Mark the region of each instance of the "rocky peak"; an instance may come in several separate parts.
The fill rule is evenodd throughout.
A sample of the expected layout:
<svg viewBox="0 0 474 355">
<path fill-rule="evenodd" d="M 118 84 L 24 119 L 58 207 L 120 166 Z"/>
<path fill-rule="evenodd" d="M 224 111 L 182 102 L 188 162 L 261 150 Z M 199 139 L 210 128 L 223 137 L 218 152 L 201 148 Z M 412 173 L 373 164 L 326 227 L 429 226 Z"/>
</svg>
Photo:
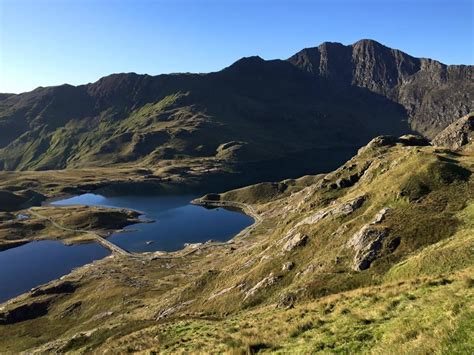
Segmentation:
<svg viewBox="0 0 474 355">
<path fill-rule="evenodd" d="M 303 70 L 312 74 L 340 83 L 342 82 L 347 84 L 351 82 L 352 69 L 351 60 L 351 48 L 340 43 L 330 42 L 325 42 L 317 47 L 311 48 L 305 48 L 288 59 L 289 62 Z"/>
<path fill-rule="evenodd" d="M 352 45 L 353 79 L 353 84 L 367 88 L 375 92 L 383 94 L 388 94 L 390 90 L 401 83 L 420 69 L 420 60 L 410 56 L 404 52 L 386 47 L 375 41 L 363 40 Z"/>
<path fill-rule="evenodd" d="M 146 75 L 142 75 L 134 73 L 120 73 L 118 74 L 113 74 L 102 78 L 94 83 L 86 85 L 87 93 L 96 100 L 96 108 L 101 108 L 111 106 L 115 106 L 119 111 L 128 107 L 133 107 L 137 102 L 146 101 L 148 100 L 148 89 L 153 80 L 153 77 Z"/>
<path fill-rule="evenodd" d="M 420 69 L 420 60 L 396 49 L 392 49 L 372 40 L 365 39 L 348 46 L 338 43 L 326 42 L 317 47 L 304 49 L 288 59 L 291 63 L 308 72 L 328 79 L 349 85 L 355 85 L 367 88 L 378 93 L 387 94 L 389 90 L 402 82 L 406 78 Z"/>
<path fill-rule="evenodd" d="M 326 42 L 317 47 L 304 49 L 288 59 L 290 63 L 317 78 L 324 78 L 334 85 L 355 86 L 367 89 L 402 105 L 408 116 L 412 129 L 428 137 L 432 138 L 450 123 L 457 113 L 466 114 L 473 109 L 471 96 L 474 91 L 474 67 L 466 65 L 447 65 L 431 59 L 413 57 L 399 50 L 390 48 L 372 40 L 365 39 L 348 46 L 337 43 Z"/>
</svg>

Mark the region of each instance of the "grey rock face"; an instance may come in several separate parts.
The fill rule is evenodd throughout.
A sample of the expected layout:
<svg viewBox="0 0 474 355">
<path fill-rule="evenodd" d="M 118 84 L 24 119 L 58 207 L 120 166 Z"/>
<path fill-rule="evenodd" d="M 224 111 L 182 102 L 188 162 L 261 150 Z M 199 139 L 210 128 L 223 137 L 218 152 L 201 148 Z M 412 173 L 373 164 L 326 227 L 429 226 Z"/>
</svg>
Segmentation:
<svg viewBox="0 0 474 355">
<path fill-rule="evenodd" d="M 244 300 L 249 299 L 247 298 L 251 297 L 256 294 L 259 290 L 270 286 L 277 282 L 278 278 L 271 273 L 266 277 L 260 281 L 253 287 L 246 292 L 244 298 Z"/>
<path fill-rule="evenodd" d="M 447 147 L 451 149 L 459 149 L 464 146 L 474 142 L 474 112 L 459 119 L 450 125 L 441 132 L 433 139 L 432 143 L 433 145 Z"/>
<path fill-rule="evenodd" d="M 292 237 L 285 243 L 283 247 L 283 251 L 291 251 L 296 248 L 305 245 L 308 239 L 308 236 L 301 233 L 297 233 Z"/>
<path fill-rule="evenodd" d="M 336 43 L 324 43 L 318 47 L 304 49 L 288 59 L 291 63 L 309 73 L 337 84 L 362 87 L 385 97 L 402 105 L 407 112 L 412 128 L 426 136 L 432 138 L 456 118 L 467 114 L 473 109 L 474 91 L 474 66 L 464 65 L 446 65 L 434 60 L 422 58 L 415 58 L 399 50 L 389 48 L 375 41 L 369 40 L 361 40 L 352 45 L 346 46 Z"/>
<path fill-rule="evenodd" d="M 352 268 L 356 271 L 361 271 L 369 268 L 372 262 L 377 258 L 382 245 L 383 240 L 388 236 L 388 229 L 384 228 L 380 229 L 375 227 L 372 225 L 366 225 L 350 239 L 347 245 L 348 247 L 352 247 L 356 253 L 353 260 Z"/>
</svg>

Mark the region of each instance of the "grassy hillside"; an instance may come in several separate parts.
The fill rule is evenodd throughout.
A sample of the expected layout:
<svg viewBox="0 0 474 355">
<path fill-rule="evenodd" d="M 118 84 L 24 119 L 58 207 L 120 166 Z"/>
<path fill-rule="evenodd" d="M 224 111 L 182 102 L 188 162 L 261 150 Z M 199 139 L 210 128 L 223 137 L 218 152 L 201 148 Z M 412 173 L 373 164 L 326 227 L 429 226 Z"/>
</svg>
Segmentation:
<svg viewBox="0 0 474 355">
<path fill-rule="evenodd" d="M 38 89 L 29 93 L 10 96 L 0 102 L 0 126 L 3 133 L 0 142 L 0 168 L 4 170 L 50 170 L 68 168 L 107 166 L 126 163 L 140 163 L 152 167 L 164 161 L 184 161 L 190 159 L 210 159 L 216 162 L 224 161 L 233 166 L 239 163 L 281 158 L 299 152 L 324 148 L 344 148 L 359 147 L 378 134 L 401 134 L 409 130 L 404 113 L 400 106 L 376 95 L 356 87 L 333 88 L 327 83 L 315 79 L 286 61 L 267 61 L 252 57 L 243 59 L 219 72 L 202 75 L 187 74 L 152 76 L 131 74 L 119 74 L 106 77 L 95 83 L 76 87 L 67 85 Z M 307 159 L 304 165 L 312 165 Z"/>
<path fill-rule="evenodd" d="M 267 161 L 267 175 L 262 174 L 250 182 L 284 178 L 278 172 L 279 162 L 284 158 L 291 162 L 297 153 L 300 159 L 291 169 L 300 168 L 299 175 L 328 171 L 327 166 L 315 166 L 315 162 L 324 161 L 325 150 L 349 149 L 351 153 L 375 136 L 382 134 L 398 135 L 415 130 L 431 138 L 449 124 L 456 115 L 466 114 L 472 109 L 473 77 L 472 66 L 455 65 L 448 66 L 430 59 L 420 59 L 370 40 L 363 40 L 347 46 L 337 43 L 323 43 L 320 47 L 304 49 L 287 60 L 264 60 L 258 57 L 243 58 L 219 72 L 204 74 L 138 75 L 133 73 L 113 74 L 87 85 L 73 86 L 41 87 L 27 93 L 0 96 L 0 170 L 53 170 L 69 168 L 106 167 L 122 164 L 143 164 L 148 167 L 179 161 L 185 164 L 190 159 L 209 160 L 217 164 L 223 162 L 246 173 L 254 171 L 254 165 L 245 163 Z M 327 159 L 339 165 L 350 155 L 346 154 L 342 157 L 333 156 Z M 310 151 L 317 153 L 312 159 Z"/>
<path fill-rule="evenodd" d="M 228 243 L 205 244 L 170 254 L 152 253 L 135 258 L 113 256 L 76 270 L 65 278 L 46 287 L 68 282 L 74 283 L 74 291 L 66 293 L 57 291 L 40 295 L 26 294 L 4 305 L 0 315 L 0 351 L 11 352 L 28 350 L 89 352 L 94 351 L 157 351 L 173 353 L 177 351 L 281 352 L 472 353 L 474 238 L 474 157 L 470 151 L 454 151 L 429 146 L 414 137 L 378 137 L 340 168 L 326 175 L 251 186 L 212 197 L 224 201 L 233 200 L 250 204 L 262 219 Z M 47 312 L 31 312 L 28 320 L 18 321 L 23 310 L 37 310 L 39 304 L 45 306 Z"/>
</svg>

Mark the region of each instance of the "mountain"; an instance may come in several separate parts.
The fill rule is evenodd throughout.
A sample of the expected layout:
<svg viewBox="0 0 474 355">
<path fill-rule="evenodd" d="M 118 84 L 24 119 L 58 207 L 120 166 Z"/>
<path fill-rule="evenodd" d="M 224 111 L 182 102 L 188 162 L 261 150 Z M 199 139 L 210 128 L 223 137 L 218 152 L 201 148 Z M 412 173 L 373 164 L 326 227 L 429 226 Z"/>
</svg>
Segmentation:
<svg viewBox="0 0 474 355">
<path fill-rule="evenodd" d="M 400 104 L 405 108 L 412 129 L 428 137 L 432 138 L 456 118 L 467 114 L 472 110 L 474 97 L 474 65 L 446 65 L 432 59 L 418 58 L 413 57 L 399 50 L 389 48 L 373 40 L 361 40 L 348 47 L 338 43 L 324 43 L 318 47 L 304 49 L 288 59 L 294 65 L 317 77 L 323 77 L 338 85 L 351 85 L 367 89 Z"/>
<path fill-rule="evenodd" d="M 401 133 L 408 129 L 402 118 L 400 107 L 376 95 L 354 88 L 345 89 L 342 98 L 340 90 L 330 90 L 286 61 L 264 61 L 258 58 L 245 58 L 220 72 L 204 75 L 163 75 L 154 77 L 131 74 L 122 74 L 106 77 L 93 84 L 76 87 L 66 85 L 41 89 L 2 100 L 2 137 L 0 153 L 3 169 L 48 169 L 106 165 L 141 161 L 148 165 L 164 160 L 203 158 L 237 161 L 256 161 L 276 158 L 296 152 L 322 147 L 360 146 L 378 133 Z"/>
<path fill-rule="evenodd" d="M 75 87 L 70 85 L 42 88 L 24 94 L 0 96 L 0 170 L 41 170 L 135 164 L 150 166 L 165 162 L 205 161 L 209 164 L 226 164 L 227 168 L 246 172 L 254 170 L 255 163 L 268 162 L 268 171 L 277 170 L 282 160 L 293 161 L 294 155 L 305 156 L 298 163 L 300 174 L 328 169 L 319 166 L 328 150 L 347 150 L 332 168 L 351 156 L 353 152 L 376 135 L 385 134 L 401 135 L 414 129 L 430 137 L 472 108 L 473 79 L 471 66 L 447 66 L 432 60 L 414 58 L 402 52 L 385 47 L 374 41 L 363 40 L 350 46 L 327 42 L 316 48 L 306 49 L 287 60 L 264 60 L 258 57 L 243 58 L 220 72 L 205 74 L 139 75 L 132 73 L 110 75 L 90 84 Z M 277 172 L 270 172 L 266 178 L 277 178 Z"/>
</svg>

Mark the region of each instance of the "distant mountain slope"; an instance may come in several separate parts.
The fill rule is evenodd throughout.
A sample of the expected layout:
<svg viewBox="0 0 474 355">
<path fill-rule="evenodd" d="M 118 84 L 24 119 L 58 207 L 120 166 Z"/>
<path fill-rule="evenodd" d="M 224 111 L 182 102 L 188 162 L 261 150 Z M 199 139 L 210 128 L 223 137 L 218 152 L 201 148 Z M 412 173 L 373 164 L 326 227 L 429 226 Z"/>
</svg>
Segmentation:
<svg viewBox="0 0 474 355">
<path fill-rule="evenodd" d="M 231 164 L 279 159 L 320 148 L 360 147 L 376 135 L 385 134 L 399 135 L 409 131 L 408 118 L 413 127 L 430 136 L 472 107 L 472 66 L 447 67 L 434 61 L 414 58 L 371 41 L 362 41 L 350 46 L 326 43 L 317 48 L 304 50 L 287 61 L 277 60 L 266 61 L 258 57 L 244 58 L 219 72 L 207 74 L 139 75 L 133 73 L 109 75 L 94 83 L 75 87 L 68 85 L 43 88 L 17 95 L 0 95 L 0 170 L 40 170 L 85 167 L 138 162 L 149 165 L 165 160 L 202 159 L 227 162 Z M 447 89 L 450 95 L 442 96 Z M 432 114 L 438 108 L 440 113 Z"/>
<path fill-rule="evenodd" d="M 468 114 L 473 107 L 474 93 L 474 65 L 446 65 L 432 59 L 418 58 L 413 57 L 399 50 L 389 48 L 373 40 L 361 40 L 349 46 L 345 46 L 339 43 L 324 43 L 317 47 L 304 49 L 288 59 L 292 63 L 298 67 L 318 77 L 327 78 L 337 85 L 343 84 L 361 87 L 384 96 L 403 105 L 410 119 L 410 123 L 412 128 L 428 137 L 432 138 L 456 118 Z"/>
</svg>

